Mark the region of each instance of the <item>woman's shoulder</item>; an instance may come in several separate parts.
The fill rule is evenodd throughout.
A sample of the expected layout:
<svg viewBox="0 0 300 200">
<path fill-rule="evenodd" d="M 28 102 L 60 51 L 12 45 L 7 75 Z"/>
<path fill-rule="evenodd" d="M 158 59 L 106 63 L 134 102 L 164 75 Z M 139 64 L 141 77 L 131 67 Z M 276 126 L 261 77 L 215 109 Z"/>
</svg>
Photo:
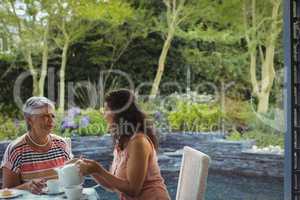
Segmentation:
<svg viewBox="0 0 300 200">
<path fill-rule="evenodd" d="M 21 152 L 20 149 L 22 149 L 23 146 L 26 145 L 26 141 L 25 138 L 26 134 L 23 135 L 13 140 L 8 144 L 7 149 L 7 150 L 5 151 L 10 152 L 16 151 L 20 153 Z"/>
<path fill-rule="evenodd" d="M 26 144 L 26 139 L 25 141 L 26 134 L 23 135 L 18 137 L 10 142 L 9 145 L 11 148 L 16 148 L 25 144 Z"/>
<path fill-rule="evenodd" d="M 151 148 L 151 142 L 149 140 L 147 135 L 143 133 L 135 133 L 131 138 L 128 144 L 128 148 L 135 147 L 140 148 L 144 148 L 142 147 L 146 148 L 151 149 L 150 146 Z"/>
<path fill-rule="evenodd" d="M 130 139 L 130 142 L 134 142 L 132 141 L 139 142 L 144 142 L 148 141 L 148 140 L 147 136 L 148 137 L 145 133 L 141 132 L 137 132 L 139 133 L 135 133 Z"/>
<path fill-rule="evenodd" d="M 50 134 L 51 140 L 54 142 L 58 143 L 67 144 L 67 138 L 65 138 L 55 134 Z"/>
</svg>

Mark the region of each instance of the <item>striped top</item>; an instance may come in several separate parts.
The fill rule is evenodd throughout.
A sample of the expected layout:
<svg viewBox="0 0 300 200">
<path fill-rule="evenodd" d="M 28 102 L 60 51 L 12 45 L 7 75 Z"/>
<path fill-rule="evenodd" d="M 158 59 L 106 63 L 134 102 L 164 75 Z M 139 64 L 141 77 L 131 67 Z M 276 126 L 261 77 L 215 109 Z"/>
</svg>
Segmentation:
<svg viewBox="0 0 300 200">
<path fill-rule="evenodd" d="M 49 179 L 57 177 L 57 173 L 52 169 L 63 166 L 66 161 L 72 158 L 72 155 L 69 146 L 66 141 L 62 138 L 56 135 L 50 134 L 51 142 L 51 147 L 46 151 L 41 151 L 27 144 L 25 137 L 27 135 L 24 135 L 11 142 L 8 146 L 6 150 L 1 164 L 1 168 L 5 167 L 15 173 L 20 175 L 22 182 L 26 182 L 38 178 L 44 178 Z"/>
</svg>

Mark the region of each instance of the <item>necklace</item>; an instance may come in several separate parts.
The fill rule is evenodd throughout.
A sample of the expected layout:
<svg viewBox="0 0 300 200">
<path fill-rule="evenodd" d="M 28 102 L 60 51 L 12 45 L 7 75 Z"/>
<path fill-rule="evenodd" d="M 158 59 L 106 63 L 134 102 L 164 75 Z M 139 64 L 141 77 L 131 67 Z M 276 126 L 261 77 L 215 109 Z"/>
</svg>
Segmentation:
<svg viewBox="0 0 300 200">
<path fill-rule="evenodd" d="M 29 133 L 27 135 L 30 141 L 35 145 L 39 147 L 43 147 L 47 146 L 49 142 L 49 138 L 47 136 L 47 140 L 46 143 L 42 144 L 39 144 L 34 141 L 31 137 Z"/>
</svg>

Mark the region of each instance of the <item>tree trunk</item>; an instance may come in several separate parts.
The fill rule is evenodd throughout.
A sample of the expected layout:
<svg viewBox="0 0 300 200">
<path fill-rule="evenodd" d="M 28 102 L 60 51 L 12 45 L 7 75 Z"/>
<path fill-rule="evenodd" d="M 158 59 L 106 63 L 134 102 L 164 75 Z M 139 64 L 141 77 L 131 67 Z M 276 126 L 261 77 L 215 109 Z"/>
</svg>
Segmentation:
<svg viewBox="0 0 300 200">
<path fill-rule="evenodd" d="M 59 113 L 63 113 L 64 112 L 65 96 L 65 74 L 67 59 L 67 54 L 69 45 L 69 41 L 67 39 L 64 45 L 62 55 L 62 59 L 60 71 L 59 76 L 60 74 L 59 91 L 59 106 L 58 111 Z"/>
<path fill-rule="evenodd" d="M 32 87 L 33 91 L 32 92 L 32 96 L 39 96 L 40 92 L 39 90 L 38 77 L 36 70 L 34 68 L 32 60 L 31 51 L 27 51 L 25 55 L 28 66 L 29 69 L 32 76 Z"/>
<path fill-rule="evenodd" d="M 261 92 L 258 96 L 258 101 L 259 99 L 258 103 L 257 112 L 260 113 L 267 113 L 269 105 L 269 100 L 270 92 Z"/>
<path fill-rule="evenodd" d="M 256 66 L 257 68 L 256 60 L 256 51 L 254 51 L 250 53 L 250 77 L 253 90 L 253 94 L 256 96 L 257 96 L 259 92 L 259 88 L 256 75 Z"/>
<path fill-rule="evenodd" d="M 269 98 L 270 94 L 273 84 L 275 78 L 274 59 L 275 49 L 274 44 L 270 44 L 266 49 L 266 54 L 265 59 L 262 65 L 262 74 L 261 87 L 261 91 L 259 95 L 258 96 L 259 103 L 258 104 L 258 110 L 256 110 L 260 113 L 265 113 L 268 111 L 269 103 L 264 101 L 269 101 Z"/>
<path fill-rule="evenodd" d="M 33 81 L 33 91 L 32 95 L 35 96 L 40 96 L 40 91 L 38 79 L 37 79 L 36 75 L 32 75 Z"/>
<path fill-rule="evenodd" d="M 257 36 L 256 33 L 249 35 L 246 34 L 246 38 L 250 52 L 250 69 L 251 81 L 253 89 L 253 95 L 258 97 L 258 106 L 257 111 L 260 113 L 267 113 L 269 106 L 269 99 L 274 80 L 276 75 L 274 67 L 275 45 L 279 34 L 278 30 L 282 27 L 278 27 L 277 21 L 280 4 L 280 1 L 274 2 L 272 10 L 272 22 L 270 30 L 270 34 L 268 36 L 266 45 L 264 43 L 265 49 L 265 56 L 259 45 L 255 45 L 255 47 L 251 46 L 252 39 L 254 42 Z M 259 85 L 258 83 L 256 73 L 256 69 L 257 65 L 256 63 L 258 55 L 256 49 L 260 49 L 261 71 L 261 80 Z M 252 3 L 251 16 L 252 14 L 252 22 L 251 26 L 255 27 L 257 23 L 256 21 L 255 0 L 253 0 Z M 247 19 L 245 14 L 244 16 L 245 26 L 247 30 Z M 248 10 L 244 9 L 244 12 Z M 245 6 L 246 9 L 246 3 Z"/>
<path fill-rule="evenodd" d="M 48 41 L 47 43 L 48 35 L 48 25 L 47 28 L 44 34 L 43 43 L 43 48 L 42 61 L 41 72 L 39 82 L 39 92 L 40 92 L 39 96 L 44 96 L 44 90 L 45 80 L 47 73 L 48 56 Z"/>
<path fill-rule="evenodd" d="M 165 67 L 165 63 L 168 52 L 169 49 L 173 38 L 174 37 L 175 27 L 171 27 L 168 33 L 167 38 L 164 43 L 162 51 L 159 59 L 158 68 L 155 78 L 154 83 L 153 81 L 152 88 L 150 94 L 151 97 L 155 97 L 157 95 L 159 87 L 161 80 Z"/>
<path fill-rule="evenodd" d="M 274 20 L 271 25 L 270 35 L 268 38 L 268 42 L 266 48 L 264 60 L 262 64 L 262 72 L 261 89 L 260 93 L 258 96 L 258 110 L 256 110 L 260 113 L 265 113 L 268 111 L 269 105 L 269 98 L 274 81 L 276 74 L 274 67 L 275 46 L 278 35 L 278 29 L 276 25 L 276 18 L 277 20 L 279 10 L 280 2 L 278 1 L 273 4 L 272 13 L 272 19 Z"/>
</svg>

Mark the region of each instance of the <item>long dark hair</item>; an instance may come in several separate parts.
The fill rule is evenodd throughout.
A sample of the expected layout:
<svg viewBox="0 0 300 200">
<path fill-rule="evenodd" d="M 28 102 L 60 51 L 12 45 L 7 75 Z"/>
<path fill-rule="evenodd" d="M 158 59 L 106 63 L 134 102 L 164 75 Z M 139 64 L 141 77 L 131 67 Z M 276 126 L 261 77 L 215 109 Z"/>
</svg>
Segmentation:
<svg viewBox="0 0 300 200">
<path fill-rule="evenodd" d="M 154 129 L 147 119 L 146 114 L 142 112 L 139 108 L 136 103 L 134 94 L 130 91 L 126 89 L 121 89 L 112 91 L 105 97 L 105 101 L 108 107 L 113 114 L 113 127 L 110 131 L 112 132 L 113 140 L 114 145 L 118 145 L 122 151 L 124 147 L 126 139 L 130 139 L 134 134 L 140 132 L 146 134 L 151 140 L 156 150 L 158 149 L 158 141 L 154 133 Z"/>
</svg>

